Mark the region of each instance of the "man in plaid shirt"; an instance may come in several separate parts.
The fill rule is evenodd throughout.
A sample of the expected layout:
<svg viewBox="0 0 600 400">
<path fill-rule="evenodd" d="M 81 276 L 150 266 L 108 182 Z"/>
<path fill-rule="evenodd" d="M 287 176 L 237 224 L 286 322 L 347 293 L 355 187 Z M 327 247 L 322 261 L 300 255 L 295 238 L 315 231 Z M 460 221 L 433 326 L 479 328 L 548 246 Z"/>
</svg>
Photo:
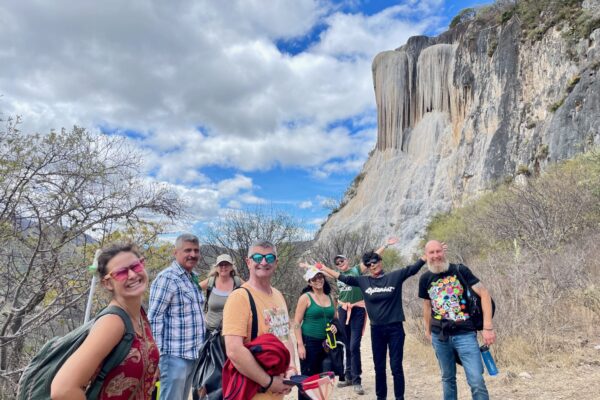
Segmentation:
<svg viewBox="0 0 600 400">
<path fill-rule="evenodd" d="M 193 375 L 200 348 L 203 343 L 205 328 L 204 324 L 203 307 L 204 298 L 198 283 L 198 275 L 192 270 L 198 263 L 200 254 L 199 241 L 196 236 L 189 234 L 182 234 L 176 239 L 174 254 L 175 259 L 170 266 L 158 274 L 151 286 L 148 316 L 151 324 L 153 336 L 160 351 L 160 359 L 159 363 L 161 388 L 160 393 L 160 400 L 185 400 L 189 398 Z"/>
</svg>

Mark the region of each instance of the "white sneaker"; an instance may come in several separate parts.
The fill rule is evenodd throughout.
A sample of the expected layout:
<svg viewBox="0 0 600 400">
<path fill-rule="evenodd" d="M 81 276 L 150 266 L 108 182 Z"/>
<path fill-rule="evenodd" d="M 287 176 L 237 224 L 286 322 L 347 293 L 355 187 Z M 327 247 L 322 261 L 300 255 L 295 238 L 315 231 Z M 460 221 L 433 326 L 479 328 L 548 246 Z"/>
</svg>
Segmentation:
<svg viewBox="0 0 600 400">
<path fill-rule="evenodd" d="M 351 380 L 347 379 L 344 381 L 339 381 L 337 385 L 338 388 L 342 388 L 347 387 L 352 385 L 352 384 Z"/>
<path fill-rule="evenodd" d="M 365 393 L 365 392 L 361 384 L 358 384 L 354 385 L 354 392 L 358 395 L 364 395 Z"/>
</svg>

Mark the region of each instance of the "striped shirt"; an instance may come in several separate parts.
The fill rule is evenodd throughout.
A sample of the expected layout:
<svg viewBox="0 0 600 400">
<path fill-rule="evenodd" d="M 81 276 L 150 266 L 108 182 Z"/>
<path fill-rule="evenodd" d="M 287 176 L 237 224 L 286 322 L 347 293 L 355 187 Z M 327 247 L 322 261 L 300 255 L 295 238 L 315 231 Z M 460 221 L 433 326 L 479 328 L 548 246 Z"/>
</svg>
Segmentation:
<svg viewBox="0 0 600 400">
<path fill-rule="evenodd" d="M 204 341 L 204 334 L 205 328 L 203 310 L 204 298 L 197 283 L 192 282 L 198 276 L 194 272 L 190 274 L 175 261 L 171 265 L 160 273 L 151 284 L 148 316 L 152 329 L 153 335 L 161 355 L 166 354 L 189 360 L 194 360 L 198 358 L 200 348 Z"/>
</svg>

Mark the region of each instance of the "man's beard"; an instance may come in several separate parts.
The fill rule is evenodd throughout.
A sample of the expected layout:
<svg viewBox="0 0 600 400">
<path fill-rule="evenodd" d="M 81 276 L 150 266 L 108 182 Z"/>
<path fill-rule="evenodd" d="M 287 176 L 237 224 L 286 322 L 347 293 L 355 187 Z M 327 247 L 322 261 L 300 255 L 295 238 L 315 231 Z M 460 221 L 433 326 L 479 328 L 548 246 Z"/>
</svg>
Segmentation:
<svg viewBox="0 0 600 400">
<path fill-rule="evenodd" d="M 449 262 L 446 260 L 442 260 L 444 261 L 438 261 L 434 262 L 436 265 L 431 264 L 433 263 L 427 262 L 427 264 L 429 271 L 435 274 L 439 274 L 448 271 L 449 267 Z"/>
</svg>

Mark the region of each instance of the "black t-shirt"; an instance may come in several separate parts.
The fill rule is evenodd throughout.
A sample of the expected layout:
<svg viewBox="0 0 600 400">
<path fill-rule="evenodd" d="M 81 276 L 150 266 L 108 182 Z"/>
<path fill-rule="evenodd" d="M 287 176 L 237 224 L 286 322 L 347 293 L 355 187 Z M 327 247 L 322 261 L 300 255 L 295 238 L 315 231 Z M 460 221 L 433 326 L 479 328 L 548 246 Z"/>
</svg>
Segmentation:
<svg viewBox="0 0 600 400">
<path fill-rule="evenodd" d="M 453 327 L 449 334 L 453 331 L 462 332 L 475 330 L 469 319 L 466 301 L 463 297 L 464 289 L 456 273 L 458 265 L 454 264 L 450 264 L 448 271 L 438 274 L 428 271 L 421 275 L 419 282 L 419 298 L 431 300 L 432 332 L 436 333 L 440 333 L 440 326 L 433 321 L 435 320 L 442 322 L 450 321 Z M 480 281 L 466 266 L 460 265 L 460 272 L 462 277 L 471 287 Z"/>
<path fill-rule="evenodd" d="M 426 262 L 419 259 L 416 263 L 401 269 L 386 273 L 382 276 L 376 278 L 369 276 L 356 276 L 340 275 L 338 279 L 347 285 L 359 287 L 364 297 L 366 308 L 370 321 L 371 325 L 382 325 L 391 323 L 405 321 L 402 304 L 402 284 L 408 278 L 416 274 Z"/>
</svg>

